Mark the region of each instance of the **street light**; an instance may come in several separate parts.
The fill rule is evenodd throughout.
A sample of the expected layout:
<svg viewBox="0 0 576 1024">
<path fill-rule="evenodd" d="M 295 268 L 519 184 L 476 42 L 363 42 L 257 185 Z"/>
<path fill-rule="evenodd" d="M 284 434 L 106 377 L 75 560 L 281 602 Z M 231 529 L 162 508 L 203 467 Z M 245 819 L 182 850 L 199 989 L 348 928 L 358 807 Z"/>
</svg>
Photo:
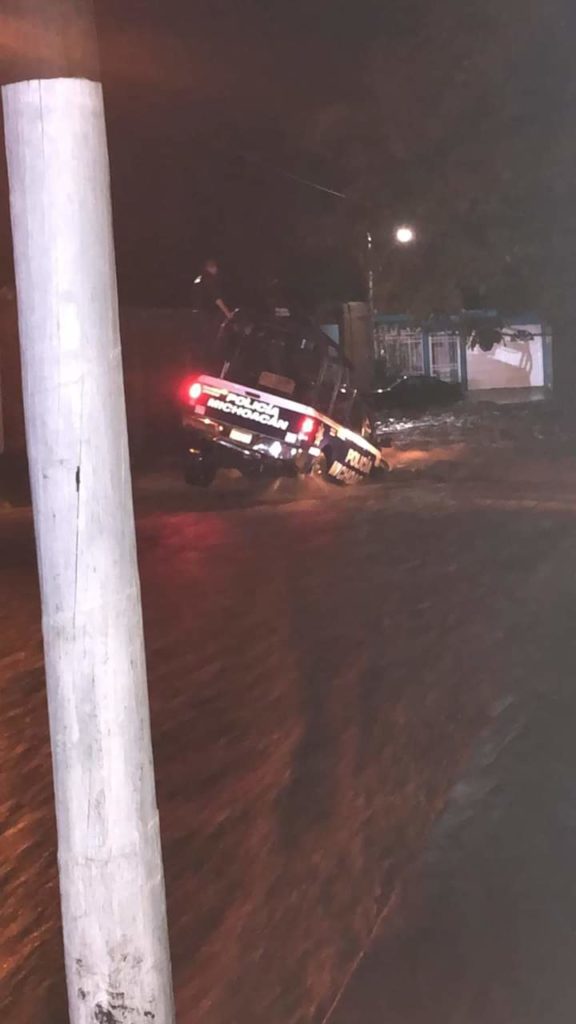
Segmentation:
<svg viewBox="0 0 576 1024">
<path fill-rule="evenodd" d="M 406 245 L 414 241 L 415 237 L 415 232 L 410 226 L 402 225 L 396 229 L 395 236 L 396 240 L 399 244 Z"/>
</svg>

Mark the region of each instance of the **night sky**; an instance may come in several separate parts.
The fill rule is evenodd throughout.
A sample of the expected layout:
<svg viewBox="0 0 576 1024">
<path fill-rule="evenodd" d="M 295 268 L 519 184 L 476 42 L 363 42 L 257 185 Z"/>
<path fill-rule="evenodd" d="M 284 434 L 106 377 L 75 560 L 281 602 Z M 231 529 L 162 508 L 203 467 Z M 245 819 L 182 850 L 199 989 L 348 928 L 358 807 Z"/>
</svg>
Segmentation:
<svg viewBox="0 0 576 1024">
<path fill-rule="evenodd" d="M 388 230 L 399 219 L 414 219 L 423 243 L 404 263 L 382 269 L 382 290 L 398 302 L 407 299 L 397 281 L 421 291 L 425 278 L 441 306 L 452 285 L 455 267 L 465 261 L 469 280 L 487 279 L 487 290 L 533 288 L 542 258 L 540 243 L 552 246 L 560 199 L 573 198 L 563 173 L 574 153 L 562 143 L 573 107 L 572 56 L 564 42 L 570 26 L 569 3 L 538 0 L 379 0 L 96 0 L 107 108 L 120 288 L 123 302 L 184 305 L 189 300 L 190 286 L 202 258 L 214 254 L 222 263 L 236 299 L 274 272 L 315 299 L 362 298 L 364 275 L 362 240 L 368 226 L 376 235 L 386 265 Z M 5 180 L 1 210 L 2 280 L 11 277 Z M 346 193 L 348 200 L 339 200 L 293 181 L 289 173 Z M 441 280 L 426 272 L 433 265 Z"/>
</svg>

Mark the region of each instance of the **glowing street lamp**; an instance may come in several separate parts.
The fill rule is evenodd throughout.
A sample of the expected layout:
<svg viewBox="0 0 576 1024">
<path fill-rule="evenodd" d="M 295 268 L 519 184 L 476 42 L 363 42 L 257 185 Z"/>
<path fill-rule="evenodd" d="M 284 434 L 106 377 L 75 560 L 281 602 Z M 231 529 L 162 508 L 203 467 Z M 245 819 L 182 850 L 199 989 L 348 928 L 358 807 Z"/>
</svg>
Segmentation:
<svg viewBox="0 0 576 1024">
<path fill-rule="evenodd" d="M 402 225 L 396 229 L 395 234 L 396 241 L 400 244 L 407 245 L 414 241 L 415 237 L 415 232 L 410 226 Z"/>
</svg>

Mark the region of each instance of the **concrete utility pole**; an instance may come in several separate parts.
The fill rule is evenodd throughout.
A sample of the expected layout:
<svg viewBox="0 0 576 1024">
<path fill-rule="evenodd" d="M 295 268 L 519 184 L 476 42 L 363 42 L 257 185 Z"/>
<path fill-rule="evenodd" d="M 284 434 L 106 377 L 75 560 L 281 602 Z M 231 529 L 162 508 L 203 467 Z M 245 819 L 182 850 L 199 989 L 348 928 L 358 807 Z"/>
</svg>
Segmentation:
<svg viewBox="0 0 576 1024">
<path fill-rule="evenodd" d="M 60 880 L 71 1024 L 170 1024 L 174 1021 L 159 826 L 155 793 L 120 347 L 106 136 L 91 0 L 3 0 L 0 16 L 0 51 L 3 56 L 2 83 L 23 371 L 27 438 L 39 566 L 58 831 Z"/>
</svg>

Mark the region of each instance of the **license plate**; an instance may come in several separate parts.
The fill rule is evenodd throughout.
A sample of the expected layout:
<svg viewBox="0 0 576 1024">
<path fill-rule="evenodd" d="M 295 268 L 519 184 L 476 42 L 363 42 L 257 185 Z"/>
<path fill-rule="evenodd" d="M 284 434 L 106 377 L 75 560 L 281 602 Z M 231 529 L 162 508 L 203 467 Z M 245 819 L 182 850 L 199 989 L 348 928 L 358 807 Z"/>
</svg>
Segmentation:
<svg viewBox="0 0 576 1024">
<path fill-rule="evenodd" d="M 235 429 L 230 430 L 230 436 L 231 440 L 237 441 L 244 444 L 251 444 L 253 439 L 253 435 L 247 432 Z"/>
</svg>

